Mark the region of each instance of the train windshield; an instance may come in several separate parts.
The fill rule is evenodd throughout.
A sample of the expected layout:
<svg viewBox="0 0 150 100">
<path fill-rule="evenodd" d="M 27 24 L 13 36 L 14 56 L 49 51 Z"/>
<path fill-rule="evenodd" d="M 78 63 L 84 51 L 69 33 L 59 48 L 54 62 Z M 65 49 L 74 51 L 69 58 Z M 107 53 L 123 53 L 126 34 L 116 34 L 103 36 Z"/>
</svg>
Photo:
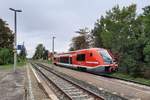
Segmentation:
<svg viewBox="0 0 150 100">
<path fill-rule="evenodd" d="M 108 51 L 104 49 L 100 49 L 99 52 L 102 57 L 104 60 L 105 64 L 112 64 L 113 62 L 112 58 L 108 52 Z"/>
</svg>

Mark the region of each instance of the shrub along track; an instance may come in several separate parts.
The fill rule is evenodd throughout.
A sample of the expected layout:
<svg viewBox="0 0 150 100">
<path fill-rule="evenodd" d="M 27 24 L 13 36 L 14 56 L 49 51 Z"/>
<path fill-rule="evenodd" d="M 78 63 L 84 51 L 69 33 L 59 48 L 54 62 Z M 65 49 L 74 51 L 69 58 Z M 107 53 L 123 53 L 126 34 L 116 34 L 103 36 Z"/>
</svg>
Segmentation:
<svg viewBox="0 0 150 100">
<path fill-rule="evenodd" d="M 121 80 L 124 81 L 130 82 L 141 85 L 149 86 L 150 88 L 150 84 L 147 84 L 133 80 L 122 78 L 114 76 L 113 76 L 110 74 L 101 74 L 100 76 L 108 78 Z"/>
</svg>

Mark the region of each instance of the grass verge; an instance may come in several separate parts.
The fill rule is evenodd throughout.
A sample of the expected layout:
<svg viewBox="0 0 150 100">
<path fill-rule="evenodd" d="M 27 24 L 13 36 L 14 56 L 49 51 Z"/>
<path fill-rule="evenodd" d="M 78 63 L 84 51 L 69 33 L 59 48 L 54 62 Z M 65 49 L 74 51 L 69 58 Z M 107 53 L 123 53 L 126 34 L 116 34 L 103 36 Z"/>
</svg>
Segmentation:
<svg viewBox="0 0 150 100">
<path fill-rule="evenodd" d="M 52 61 L 48 60 L 47 62 L 48 64 L 52 64 Z"/>
<path fill-rule="evenodd" d="M 129 81 L 141 84 L 150 86 L 150 79 L 140 78 L 135 78 L 130 75 L 121 73 L 119 72 L 114 73 L 110 74 L 110 76 L 121 79 L 128 81 Z"/>
<path fill-rule="evenodd" d="M 0 65 L 0 69 L 12 69 L 13 68 L 13 64 L 8 64 L 4 65 Z M 24 66 L 26 63 L 27 62 L 21 62 L 17 63 L 17 68 Z"/>
</svg>

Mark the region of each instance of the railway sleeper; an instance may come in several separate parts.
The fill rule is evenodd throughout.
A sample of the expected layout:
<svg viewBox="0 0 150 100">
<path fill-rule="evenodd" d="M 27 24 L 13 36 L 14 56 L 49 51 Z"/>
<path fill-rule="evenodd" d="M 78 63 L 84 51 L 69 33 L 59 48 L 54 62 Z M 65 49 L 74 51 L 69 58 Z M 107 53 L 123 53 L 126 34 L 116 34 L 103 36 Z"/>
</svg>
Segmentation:
<svg viewBox="0 0 150 100">
<path fill-rule="evenodd" d="M 61 85 L 65 85 L 68 84 L 69 85 L 67 82 L 59 81 L 56 80 L 56 77 L 54 81 L 59 84 Z"/>
<path fill-rule="evenodd" d="M 73 87 L 63 87 L 60 89 L 67 90 L 73 90 L 77 88 Z"/>
<path fill-rule="evenodd" d="M 67 85 L 57 84 L 58 85 L 63 88 L 63 87 L 66 88 L 76 88 L 76 87 L 72 85 L 69 85 L 65 84 Z"/>
<path fill-rule="evenodd" d="M 80 89 L 76 89 L 72 90 L 63 90 L 66 92 L 78 92 L 79 90 Z"/>
<path fill-rule="evenodd" d="M 73 85 L 69 84 L 70 85 L 63 84 L 59 84 L 59 86 L 66 87 L 73 87 Z"/>
<path fill-rule="evenodd" d="M 72 97 L 75 97 L 73 96 L 80 97 L 88 97 L 88 95 L 86 94 L 82 94 L 84 93 L 80 94 L 75 93 L 73 94 L 68 94 Z"/>
<path fill-rule="evenodd" d="M 71 95 L 77 94 L 75 95 L 78 95 L 79 93 L 79 95 L 84 93 L 80 91 L 75 92 L 71 91 L 67 93 Z"/>
<path fill-rule="evenodd" d="M 90 97 L 86 95 L 82 95 L 78 96 L 75 95 L 70 97 L 74 100 L 86 100 L 90 98 Z"/>
<path fill-rule="evenodd" d="M 78 92 L 79 90 L 80 89 L 69 90 L 71 89 L 66 89 L 63 91 L 68 92 Z"/>
</svg>

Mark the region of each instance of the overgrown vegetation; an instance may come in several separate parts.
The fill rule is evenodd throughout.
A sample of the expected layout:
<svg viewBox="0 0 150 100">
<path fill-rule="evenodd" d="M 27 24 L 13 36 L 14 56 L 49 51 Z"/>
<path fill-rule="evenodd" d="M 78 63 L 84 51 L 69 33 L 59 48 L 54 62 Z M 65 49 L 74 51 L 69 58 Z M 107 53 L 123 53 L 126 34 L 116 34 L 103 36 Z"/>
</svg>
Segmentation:
<svg viewBox="0 0 150 100">
<path fill-rule="evenodd" d="M 1 19 L 0 20 L 0 65 L 12 63 L 13 61 L 13 37 L 14 37 L 12 32 L 9 28 L 6 22 Z"/>
<path fill-rule="evenodd" d="M 71 46 L 69 50 L 71 51 L 76 50 L 82 49 L 89 48 L 89 42 L 90 44 L 89 37 L 90 39 L 89 32 L 88 28 L 83 28 L 85 29 L 78 29 L 80 30 L 75 32 L 79 35 L 77 37 L 73 37 L 72 39 L 72 43 L 69 45 Z"/>
<path fill-rule="evenodd" d="M 13 64 L 6 64 L 4 65 L 0 65 L 0 71 L 1 69 L 4 70 L 7 69 L 5 70 L 9 69 L 13 69 Z M 22 61 L 23 62 L 18 62 L 17 64 L 17 68 L 20 68 L 26 64 L 25 60 L 24 62 Z"/>
<path fill-rule="evenodd" d="M 12 64 L 13 62 L 13 47 L 14 37 L 13 33 L 8 26 L 8 24 L 4 21 L 1 19 L 0 20 L 0 65 L 4 65 L 7 64 L 5 65 Z M 22 50 L 21 50 L 19 55 L 18 56 L 18 62 L 22 62 L 26 61 L 26 49 L 24 45 L 23 46 Z"/>
<path fill-rule="evenodd" d="M 39 59 L 48 60 L 48 53 L 49 51 L 45 49 L 46 48 L 42 45 L 44 44 L 38 44 L 36 48 L 36 50 L 34 56 L 32 57 L 34 60 Z"/>
<path fill-rule="evenodd" d="M 149 85 L 150 87 L 150 80 L 144 79 L 146 78 L 135 77 L 137 78 L 130 76 L 132 75 L 127 74 L 123 73 L 125 74 L 119 72 L 115 73 L 114 73 L 110 75 L 117 78 L 126 79 L 124 80 L 136 82 L 142 84 Z"/>
<path fill-rule="evenodd" d="M 9 63 L 13 63 L 13 53 L 10 49 L 4 48 L 0 48 L 0 65 L 9 64 Z"/>
<path fill-rule="evenodd" d="M 149 78 L 150 80 L 150 28 L 149 30 L 150 24 L 150 6 L 143 8 L 143 13 L 139 15 L 136 12 L 136 5 L 134 4 L 127 7 L 120 8 L 119 6 L 115 6 L 115 7 L 108 11 L 107 11 L 105 16 L 102 16 L 95 22 L 94 29 L 91 30 L 90 35 L 86 33 L 84 29 L 84 35 L 80 34 L 72 39 L 72 44 L 74 45 L 71 45 L 70 50 L 85 49 L 83 48 L 95 47 L 106 48 L 112 51 L 113 53 L 116 57 L 118 61 L 119 65 L 119 72 L 127 74 L 134 77 L 140 77 Z M 91 37 L 85 40 L 87 41 L 83 41 L 85 36 L 86 37 Z M 86 44 L 88 45 L 85 47 L 81 45 Z"/>
</svg>

